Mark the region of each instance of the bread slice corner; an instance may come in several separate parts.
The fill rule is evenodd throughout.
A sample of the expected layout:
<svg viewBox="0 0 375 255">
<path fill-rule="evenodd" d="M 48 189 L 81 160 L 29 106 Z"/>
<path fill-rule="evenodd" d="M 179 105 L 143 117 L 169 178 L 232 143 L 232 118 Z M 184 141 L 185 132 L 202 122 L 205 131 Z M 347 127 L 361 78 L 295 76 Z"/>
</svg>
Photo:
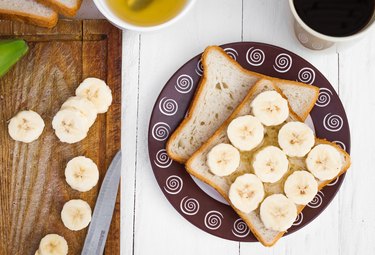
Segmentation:
<svg viewBox="0 0 375 255">
<path fill-rule="evenodd" d="M 50 28 L 54 27 L 57 23 L 58 19 L 58 14 L 51 9 L 39 3 L 34 0 L 4 0 L 0 2 L 0 18 L 8 19 L 18 21 L 30 23 L 39 26 L 43 27 Z"/>
<path fill-rule="evenodd" d="M 318 98 L 319 94 L 319 87 L 309 85 L 302 83 L 291 81 L 275 79 L 275 83 L 277 87 L 281 89 L 283 95 L 287 98 L 289 102 L 293 102 L 294 105 L 293 110 L 302 120 L 306 119 L 313 108 Z"/>
<path fill-rule="evenodd" d="M 39 2 L 53 9 L 57 12 L 67 17 L 75 17 L 82 3 L 82 0 L 36 0 Z"/>
</svg>

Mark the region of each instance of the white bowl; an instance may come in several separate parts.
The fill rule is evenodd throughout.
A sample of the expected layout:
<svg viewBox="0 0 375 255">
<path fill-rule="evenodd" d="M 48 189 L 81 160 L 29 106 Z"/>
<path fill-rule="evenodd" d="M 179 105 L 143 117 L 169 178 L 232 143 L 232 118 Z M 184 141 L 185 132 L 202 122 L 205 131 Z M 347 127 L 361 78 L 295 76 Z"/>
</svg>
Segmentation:
<svg viewBox="0 0 375 255">
<path fill-rule="evenodd" d="M 141 32 L 145 32 L 158 30 L 168 26 L 174 23 L 183 17 L 191 8 L 195 2 L 197 0 L 188 0 L 182 10 L 175 16 L 171 19 L 161 24 L 152 26 L 141 26 L 135 25 L 124 20 L 120 18 L 115 14 L 113 12 L 108 5 L 106 0 L 94 0 L 94 2 L 98 9 L 110 22 L 116 26 L 121 29 L 126 29 Z"/>
</svg>

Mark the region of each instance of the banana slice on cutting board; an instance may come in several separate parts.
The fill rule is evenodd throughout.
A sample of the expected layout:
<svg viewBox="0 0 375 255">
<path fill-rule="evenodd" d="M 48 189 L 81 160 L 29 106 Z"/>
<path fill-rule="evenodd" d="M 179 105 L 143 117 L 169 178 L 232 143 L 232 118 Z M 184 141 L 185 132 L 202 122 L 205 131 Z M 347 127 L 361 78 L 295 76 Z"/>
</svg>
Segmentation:
<svg viewBox="0 0 375 255">
<path fill-rule="evenodd" d="M 281 194 L 274 194 L 267 197 L 262 203 L 260 207 L 260 216 L 262 221 L 266 228 L 271 229 L 277 231 L 285 231 L 292 226 L 297 216 L 297 208 L 295 204 L 289 199 L 285 196 Z"/>
<path fill-rule="evenodd" d="M 229 198 L 231 202 L 236 208 L 245 213 L 249 213 L 257 208 L 264 197 L 264 189 L 263 184 L 257 176 L 253 174 L 245 174 L 236 178 L 235 183 L 234 181 L 230 187 L 229 194 Z"/>
<path fill-rule="evenodd" d="M 104 81 L 96 78 L 86 78 L 79 86 L 76 90 L 76 95 L 79 96 L 87 98 L 90 101 L 94 104 L 98 113 L 103 113 L 107 112 L 108 109 L 112 102 L 112 94 L 111 90 Z"/>
<path fill-rule="evenodd" d="M 36 140 L 42 133 L 45 126 L 44 122 L 40 115 L 33 111 L 30 110 L 26 111 L 22 111 L 18 113 L 10 120 L 8 127 L 8 131 L 11 138 L 15 140 L 20 142 L 29 143 Z"/>
<path fill-rule="evenodd" d="M 37 250 L 36 254 L 43 255 L 67 255 L 68 253 L 68 245 L 66 241 L 62 236 L 55 234 L 49 234 L 44 237 L 41 240 L 38 251 Z"/>
<path fill-rule="evenodd" d="M 343 162 L 340 154 L 338 150 L 334 146 L 326 144 L 321 144 L 314 147 L 307 156 L 306 161 L 307 168 L 314 176 L 320 180 L 329 180 L 335 178 L 340 172 L 342 168 Z"/>
<path fill-rule="evenodd" d="M 252 101 L 251 105 L 254 116 L 258 118 L 264 125 L 269 126 L 273 126 L 278 125 L 284 122 L 288 118 L 289 114 L 289 109 L 287 100 L 281 96 L 278 92 L 274 91 L 267 91 L 261 93 Z"/>
<path fill-rule="evenodd" d="M 281 179 L 282 177 L 288 170 L 289 161 L 288 161 L 287 157 L 283 151 L 277 147 L 273 146 L 268 146 L 257 152 L 254 157 L 253 164 L 254 172 L 259 178 L 262 182 L 274 183 Z"/>
<path fill-rule="evenodd" d="M 313 175 L 306 171 L 295 171 L 289 176 L 285 182 L 284 187 L 284 191 L 287 197 L 292 200 L 296 204 L 301 205 L 305 205 L 312 201 L 318 191 L 318 184 Z"/>
<path fill-rule="evenodd" d="M 65 227 L 66 227 L 71 230 L 76 231 L 81 230 L 87 227 L 91 221 L 91 217 L 92 213 L 91 208 L 87 202 L 80 199 L 74 199 L 65 203 L 61 212 L 61 218 Z"/>
<path fill-rule="evenodd" d="M 278 137 L 278 142 L 283 151 L 290 157 L 304 157 L 311 149 L 315 143 L 315 137 L 313 132 L 310 127 L 305 124 L 301 122 L 288 122 L 279 130 Z"/>
<path fill-rule="evenodd" d="M 99 173 L 97 165 L 89 158 L 83 156 L 79 156 L 70 160 L 67 164 L 65 171 L 65 175 L 66 181 L 72 188 L 81 192 L 85 192 L 90 190 L 98 183 L 99 177 Z"/>
<path fill-rule="evenodd" d="M 87 120 L 83 118 L 80 112 L 72 109 L 64 109 L 57 112 L 53 119 L 52 124 L 55 131 L 56 136 L 63 142 L 70 143 L 75 143 L 84 139 L 87 135 L 89 128 Z"/>
<path fill-rule="evenodd" d="M 242 151 L 249 151 L 253 149 L 259 145 L 262 141 L 264 136 L 264 127 L 258 119 L 253 116 L 249 115 L 245 115 L 232 120 L 227 129 L 227 135 L 232 145 Z"/>
<path fill-rule="evenodd" d="M 235 171 L 238 167 L 240 163 L 240 152 L 236 148 L 229 144 L 222 143 L 213 147 L 207 155 L 207 164 L 209 168 L 212 173 L 218 176 L 225 176 L 229 175 Z"/>
<path fill-rule="evenodd" d="M 103 113 L 107 111 L 112 102 L 112 94 L 111 90 L 104 81 L 96 78 L 87 78 L 80 84 L 76 90 L 76 96 L 69 98 L 62 106 L 60 111 L 54 117 L 52 124 L 56 134 L 60 140 L 60 141 L 68 143 L 75 143 L 84 139 L 87 135 L 88 130 L 94 123 L 98 113 Z"/>
<path fill-rule="evenodd" d="M 61 107 L 62 111 L 64 109 L 72 109 L 80 112 L 83 117 L 87 119 L 88 125 L 90 127 L 93 125 L 96 119 L 97 115 L 97 111 L 95 105 L 85 97 L 74 96 L 67 99 L 67 100 Z"/>
</svg>

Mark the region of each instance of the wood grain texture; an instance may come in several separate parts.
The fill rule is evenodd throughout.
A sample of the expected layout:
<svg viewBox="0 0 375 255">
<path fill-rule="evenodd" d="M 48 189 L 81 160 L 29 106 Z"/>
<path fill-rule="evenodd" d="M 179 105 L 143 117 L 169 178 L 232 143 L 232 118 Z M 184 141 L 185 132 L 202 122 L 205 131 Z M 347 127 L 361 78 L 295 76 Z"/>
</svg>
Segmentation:
<svg viewBox="0 0 375 255">
<path fill-rule="evenodd" d="M 5 22 L 0 24 L 1 37 L 26 37 L 30 48 L 29 53 L 7 74 L 0 79 L 0 138 L 1 142 L 0 159 L 0 232 L 0 254 L 33 254 L 38 247 L 40 239 L 48 233 L 56 233 L 65 237 L 69 245 L 69 254 L 80 254 L 87 230 L 73 232 L 64 227 L 59 217 L 63 204 L 71 199 L 78 198 L 84 199 L 94 208 L 96 198 L 105 173 L 114 155 L 120 147 L 121 137 L 121 32 L 105 21 L 92 20 L 88 21 L 66 21 L 62 20 L 55 29 L 48 30 L 22 24 Z M 91 75 L 106 80 L 114 95 L 114 101 L 108 112 L 99 116 L 89 132 L 88 137 L 81 142 L 71 145 L 60 142 L 54 134 L 51 124 L 52 118 L 66 99 L 74 94 L 75 89 L 83 79 Z M 70 188 L 65 181 L 64 170 L 66 163 L 72 158 L 80 155 L 88 156 L 97 163 L 100 173 L 99 184 L 89 192 L 81 193 Z M 9 137 L 7 130 L 8 120 L 18 112 L 26 109 L 32 109 L 41 115 L 46 124 L 43 134 L 37 141 L 27 144 L 16 142 Z M 105 254 L 119 254 L 120 214 L 119 196 L 107 242 Z"/>
<path fill-rule="evenodd" d="M 374 84 L 375 76 L 375 50 L 374 46 L 375 40 L 375 30 L 372 30 L 370 34 L 350 48 L 339 53 L 340 69 L 339 83 L 340 87 L 339 94 L 343 101 L 350 122 L 351 134 L 352 157 L 353 165 L 351 171 L 348 172 L 339 195 L 340 214 L 338 229 L 340 234 L 339 239 L 340 255 L 351 255 L 374 254 L 375 248 L 374 236 L 375 234 L 375 197 L 372 195 L 375 181 L 374 161 L 375 149 L 374 145 L 375 137 L 374 127 L 375 125 L 375 107 L 374 98 L 375 88 Z"/>
</svg>

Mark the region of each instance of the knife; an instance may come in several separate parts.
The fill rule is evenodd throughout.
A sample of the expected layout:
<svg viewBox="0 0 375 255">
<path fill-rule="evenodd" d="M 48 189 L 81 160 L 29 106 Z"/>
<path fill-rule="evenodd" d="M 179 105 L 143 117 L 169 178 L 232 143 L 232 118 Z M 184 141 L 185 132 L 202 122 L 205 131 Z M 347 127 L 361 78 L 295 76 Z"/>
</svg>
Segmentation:
<svg viewBox="0 0 375 255">
<path fill-rule="evenodd" d="M 111 163 L 105 176 L 97 199 L 91 223 L 89 227 L 81 255 L 102 255 L 104 250 L 105 245 L 112 217 L 116 201 L 121 173 L 121 151 L 118 151 Z"/>
</svg>

